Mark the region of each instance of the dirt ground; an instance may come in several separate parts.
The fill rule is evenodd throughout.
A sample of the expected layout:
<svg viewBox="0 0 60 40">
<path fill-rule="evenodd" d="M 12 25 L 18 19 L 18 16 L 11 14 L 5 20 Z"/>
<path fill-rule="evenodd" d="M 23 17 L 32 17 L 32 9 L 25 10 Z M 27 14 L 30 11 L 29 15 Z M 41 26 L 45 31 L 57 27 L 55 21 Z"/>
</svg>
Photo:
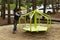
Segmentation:
<svg viewBox="0 0 60 40">
<path fill-rule="evenodd" d="M 8 25 L 8 18 L 6 18 L 4 19 L 0 17 L 0 26 L 3 25 Z M 11 17 L 11 24 L 15 21 L 13 19 L 15 18 Z"/>
<path fill-rule="evenodd" d="M 51 14 L 51 17 L 54 18 L 59 18 L 60 20 L 60 11 L 59 13 L 53 14 Z"/>
<path fill-rule="evenodd" d="M 47 31 L 49 32 L 42 33 L 44 32 L 32 33 L 26 32 L 18 28 L 17 32 L 15 33 L 17 34 L 12 34 L 13 25 L 0 26 L 0 40 L 60 40 L 60 23 L 58 24 L 52 24 L 52 27 Z"/>
</svg>

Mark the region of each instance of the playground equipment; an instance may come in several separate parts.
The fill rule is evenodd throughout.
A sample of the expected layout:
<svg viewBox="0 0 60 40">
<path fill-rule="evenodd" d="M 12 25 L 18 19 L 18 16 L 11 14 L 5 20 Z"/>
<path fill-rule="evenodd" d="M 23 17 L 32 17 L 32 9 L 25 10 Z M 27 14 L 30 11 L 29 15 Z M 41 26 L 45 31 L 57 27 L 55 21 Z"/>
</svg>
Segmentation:
<svg viewBox="0 0 60 40">
<path fill-rule="evenodd" d="M 21 23 L 20 21 L 22 16 L 23 17 L 25 18 L 24 22 L 25 20 L 24 27 L 22 29 L 26 31 L 35 32 L 44 31 L 48 31 L 48 30 L 51 26 L 51 17 L 48 15 L 37 10 L 35 10 L 33 11 L 23 15 L 19 18 L 19 27 Z M 48 21 L 45 22 L 48 22 L 44 25 L 45 24 L 39 25 L 41 24 L 40 20 L 41 21 L 40 18 L 41 17 L 37 18 L 38 14 L 40 16 L 46 17 L 44 18 Z M 30 18 L 30 23 L 27 23 L 26 18 L 27 15 L 31 15 Z M 34 23 L 32 23 L 32 19 L 34 15 Z M 38 20 L 36 19 L 40 19 Z M 38 23 L 37 24 L 37 22 L 38 22 Z M 28 24 L 29 24 L 29 25 L 28 26 Z"/>
</svg>

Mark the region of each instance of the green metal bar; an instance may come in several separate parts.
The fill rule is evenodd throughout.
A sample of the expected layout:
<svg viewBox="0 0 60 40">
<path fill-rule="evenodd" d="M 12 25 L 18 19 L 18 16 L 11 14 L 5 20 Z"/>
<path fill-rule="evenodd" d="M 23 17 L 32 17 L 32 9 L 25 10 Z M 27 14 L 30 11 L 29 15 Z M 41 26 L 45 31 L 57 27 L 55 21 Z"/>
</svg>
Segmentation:
<svg viewBox="0 0 60 40">
<path fill-rule="evenodd" d="M 30 29 L 31 33 L 32 31 L 31 27 L 32 28 L 31 22 L 32 24 L 32 20 L 34 13 L 32 14 L 32 18 L 30 18 Z"/>
<path fill-rule="evenodd" d="M 21 20 L 21 16 L 18 21 L 19 25 L 18 27 L 22 26 L 20 24 L 22 23 L 20 22 Z"/>
<path fill-rule="evenodd" d="M 47 28 L 49 25 L 49 20 L 47 18 Z"/>
<path fill-rule="evenodd" d="M 26 15 L 25 17 L 25 28 L 26 26 Z"/>
<path fill-rule="evenodd" d="M 44 14 L 36 11 L 39 15 L 40 14 L 46 18 L 47 20 L 47 26 L 48 24 L 48 19 L 47 15 L 43 15 Z M 48 27 L 49 27 L 49 26 L 48 25 Z"/>
<path fill-rule="evenodd" d="M 49 17 L 49 24 L 48 28 L 52 27 L 51 26 L 51 16 L 50 16 L 46 14 L 43 14 L 48 17 Z"/>
<path fill-rule="evenodd" d="M 49 29 L 51 27 L 51 17 L 48 15 L 41 12 L 39 12 L 37 11 L 37 13 L 41 14 L 43 16 L 48 20 L 47 23 Z M 48 19 L 47 17 L 49 17 L 49 20 Z M 48 23 L 50 23 L 48 24 Z M 50 21 L 49 20 L 50 20 Z"/>
<path fill-rule="evenodd" d="M 48 28 L 52 27 L 51 26 L 51 16 L 47 15 L 48 14 L 42 14 L 44 15 L 48 17 L 49 17 L 49 19 Z"/>
<path fill-rule="evenodd" d="M 40 18 L 38 19 L 39 21 L 40 24 Z"/>
<path fill-rule="evenodd" d="M 49 16 L 49 19 L 48 22 L 49 20 L 48 24 L 48 28 L 52 27 L 51 26 L 51 16 L 48 15 L 43 13 L 43 15 L 47 16 L 48 18 Z"/>
<path fill-rule="evenodd" d="M 51 22 L 52 24 L 51 19 L 50 20 L 49 27 L 47 28 L 51 28 Z"/>
<path fill-rule="evenodd" d="M 35 13 L 34 18 L 34 27 L 37 28 L 37 21 L 36 16 L 36 12 L 34 10 L 34 15 Z"/>
<path fill-rule="evenodd" d="M 30 14 L 32 14 L 33 10 L 32 12 L 27 13 L 21 16 L 26 16 Z"/>
<path fill-rule="evenodd" d="M 32 28 L 31 22 L 31 18 L 30 20 L 30 31 L 32 31 L 31 27 Z"/>
<path fill-rule="evenodd" d="M 42 13 L 36 10 L 33 11 L 28 13 L 21 16 L 25 16 L 25 28 L 26 26 L 26 16 L 30 14 L 32 14 L 32 17 L 30 19 L 30 31 L 32 31 L 32 19 L 34 15 L 34 27 L 37 28 L 37 20 L 36 16 L 37 18 L 37 14 L 39 14 L 43 16 L 47 19 L 47 27 L 50 28 L 51 24 L 51 18 L 47 18 L 50 17 L 49 15 Z M 40 24 L 40 17 L 38 21 Z M 19 22 L 20 24 L 20 19 L 22 18 L 19 18 Z"/>
</svg>

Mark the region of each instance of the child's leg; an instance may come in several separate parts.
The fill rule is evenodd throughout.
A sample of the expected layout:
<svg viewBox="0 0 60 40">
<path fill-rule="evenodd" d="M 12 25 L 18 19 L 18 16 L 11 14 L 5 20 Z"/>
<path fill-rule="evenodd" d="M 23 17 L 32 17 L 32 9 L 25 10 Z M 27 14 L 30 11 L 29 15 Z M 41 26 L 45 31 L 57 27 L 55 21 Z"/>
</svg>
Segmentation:
<svg viewBox="0 0 60 40">
<path fill-rule="evenodd" d="M 13 31 L 14 33 L 17 29 L 17 22 L 19 21 L 15 20 L 14 21 L 14 26 Z"/>
</svg>

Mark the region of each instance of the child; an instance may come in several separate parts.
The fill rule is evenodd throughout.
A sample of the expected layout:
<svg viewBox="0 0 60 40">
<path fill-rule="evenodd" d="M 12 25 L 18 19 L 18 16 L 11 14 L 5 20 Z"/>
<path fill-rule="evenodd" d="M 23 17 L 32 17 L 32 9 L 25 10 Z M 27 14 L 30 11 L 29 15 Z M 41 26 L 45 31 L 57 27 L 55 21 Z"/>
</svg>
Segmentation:
<svg viewBox="0 0 60 40">
<path fill-rule="evenodd" d="M 16 9 L 14 12 L 14 24 L 13 33 L 15 33 L 17 29 L 17 25 L 19 18 L 20 17 L 22 13 L 21 14 L 21 9 Z"/>
</svg>

